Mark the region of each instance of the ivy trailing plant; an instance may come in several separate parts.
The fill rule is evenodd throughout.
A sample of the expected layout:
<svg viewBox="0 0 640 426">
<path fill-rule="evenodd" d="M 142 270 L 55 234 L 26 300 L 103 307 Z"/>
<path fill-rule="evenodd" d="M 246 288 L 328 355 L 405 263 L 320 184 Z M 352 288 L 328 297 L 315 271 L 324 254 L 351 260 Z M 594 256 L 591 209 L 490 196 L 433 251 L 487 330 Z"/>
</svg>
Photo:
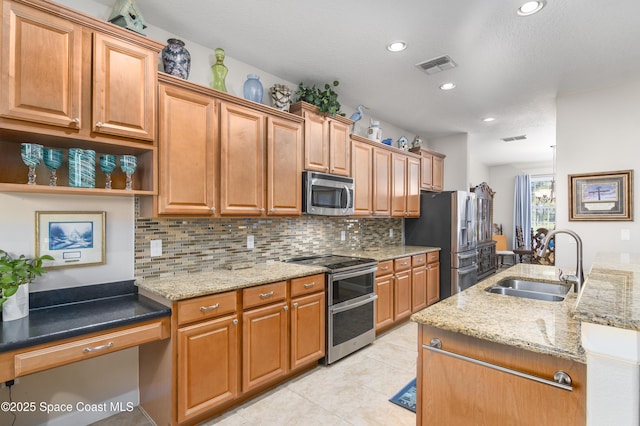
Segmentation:
<svg viewBox="0 0 640 426">
<path fill-rule="evenodd" d="M 309 103 L 318 107 L 320 113 L 330 115 L 334 117 L 338 115 L 344 116 L 345 114 L 341 112 L 341 106 L 338 100 L 338 94 L 332 89 L 340 84 L 336 79 L 331 86 L 330 84 L 324 84 L 324 91 L 314 85 L 310 87 L 304 85 L 301 81 L 295 93 L 298 101 L 303 101 Z"/>
<path fill-rule="evenodd" d="M 46 272 L 43 267 L 43 260 L 55 260 L 50 255 L 45 255 L 32 259 L 26 258 L 23 254 L 17 258 L 13 258 L 5 251 L 0 249 L 0 288 L 2 291 L 0 298 L 0 308 L 8 298 L 14 295 L 17 291 L 20 285 L 31 283 L 37 277 L 42 275 Z"/>
</svg>

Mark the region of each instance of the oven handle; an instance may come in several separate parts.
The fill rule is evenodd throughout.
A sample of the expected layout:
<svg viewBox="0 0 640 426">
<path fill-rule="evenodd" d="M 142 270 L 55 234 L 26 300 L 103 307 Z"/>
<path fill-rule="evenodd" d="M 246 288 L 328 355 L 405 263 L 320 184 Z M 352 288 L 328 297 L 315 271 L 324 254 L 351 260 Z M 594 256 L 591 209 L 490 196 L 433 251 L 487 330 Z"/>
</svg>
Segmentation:
<svg viewBox="0 0 640 426">
<path fill-rule="evenodd" d="M 348 278 L 364 275 L 371 273 L 375 273 L 378 269 L 377 266 L 373 266 L 365 269 L 360 269 L 353 271 L 348 271 L 335 273 L 331 275 L 331 281 L 335 281 Z"/>
<path fill-rule="evenodd" d="M 376 295 L 370 295 L 370 297 L 362 301 L 356 303 L 341 307 L 335 308 L 330 308 L 331 314 L 335 314 L 352 309 L 358 307 L 362 306 L 369 303 L 373 302 L 379 297 Z"/>
</svg>

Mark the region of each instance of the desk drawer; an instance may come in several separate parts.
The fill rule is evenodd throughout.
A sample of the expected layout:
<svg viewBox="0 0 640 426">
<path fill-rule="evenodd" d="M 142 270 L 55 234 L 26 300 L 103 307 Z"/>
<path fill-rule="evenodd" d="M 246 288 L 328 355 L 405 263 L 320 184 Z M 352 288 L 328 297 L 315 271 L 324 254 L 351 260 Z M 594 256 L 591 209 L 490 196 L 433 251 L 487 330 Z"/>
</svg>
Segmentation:
<svg viewBox="0 0 640 426">
<path fill-rule="evenodd" d="M 300 278 L 292 279 L 291 282 L 291 297 L 295 297 L 301 295 L 317 292 L 324 290 L 325 286 L 325 278 L 324 274 L 318 274 Z"/>
<path fill-rule="evenodd" d="M 237 291 L 228 292 L 199 297 L 178 302 L 177 310 L 178 320 L 178 325 L 182 325 L 187 323 L 212 318 L 229 313 L 236 312 L 237 308 Z"/>
<path fill-rule="evenodd" d="M 273 302 L 286 299 L 286 291 L 287 285 L 286 281 L 279 282 L 253 287 L 243 289 L 243 308 L 248 308 L 273 303 Z"/>
<path fill-rule="evenodd" d="M 164 339 L 169 336 L 169 317 L 140 325 L 134 325 L 130 327 L 84 339 L 73 340 L 63 344 L 54 345 L 40 349 L 14 354 L 15 377 L 19 377 L 78 361 L 95 357 L 150 342 Z"/>
</svg>

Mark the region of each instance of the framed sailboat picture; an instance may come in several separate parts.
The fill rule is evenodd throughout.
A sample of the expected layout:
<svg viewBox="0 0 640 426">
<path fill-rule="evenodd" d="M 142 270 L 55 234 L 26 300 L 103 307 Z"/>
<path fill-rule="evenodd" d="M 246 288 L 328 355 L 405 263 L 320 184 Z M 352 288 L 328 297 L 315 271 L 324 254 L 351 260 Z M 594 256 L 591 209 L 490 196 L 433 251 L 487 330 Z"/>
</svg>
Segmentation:
<svg viewBox="0 0 640 426">
<path fill-rule="evenodd" d="M 633 183 L 633 170 L 569 175 L 569 221 L 633 221 L 632 189 Z"/>
</svg>

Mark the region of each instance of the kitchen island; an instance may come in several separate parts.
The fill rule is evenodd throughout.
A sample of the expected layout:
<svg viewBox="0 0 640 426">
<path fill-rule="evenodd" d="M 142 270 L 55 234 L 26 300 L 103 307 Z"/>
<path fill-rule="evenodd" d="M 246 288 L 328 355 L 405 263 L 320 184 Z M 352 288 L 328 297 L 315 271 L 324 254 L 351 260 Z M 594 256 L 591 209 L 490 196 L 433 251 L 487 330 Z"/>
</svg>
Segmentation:
<svg viewBox="0 0 640 426">
<path fill-rule="evenodd" d="M 580 342 L 580 324 L 572 315 L 577 298 L 577 293 L 569 292 L 564 300 L 559 302 L 542 301 L 489 293 L 487 289 L 503 278 L 513 277 L 558 283 L 554 267 L 538 265 L 518 264 L 483 281 L 468 289 L 413 315 L 412 320 L 419 323 L 418 396 L 418 424 L 542 424 L 549 425 L 586 424 L 586 372 L 585 355 Z M 565 385 L 555 386 L 554 374 L 565 371 L 572 381 L 561 380 Z M 542 378 L 544 382 L 531 380 L 531 376 Z M 503 370 L 495 370 L 492 366 L 499 366 Z M 486 364 L 478 364 L 473 361 L 478 360 Z"/>
</svg>

